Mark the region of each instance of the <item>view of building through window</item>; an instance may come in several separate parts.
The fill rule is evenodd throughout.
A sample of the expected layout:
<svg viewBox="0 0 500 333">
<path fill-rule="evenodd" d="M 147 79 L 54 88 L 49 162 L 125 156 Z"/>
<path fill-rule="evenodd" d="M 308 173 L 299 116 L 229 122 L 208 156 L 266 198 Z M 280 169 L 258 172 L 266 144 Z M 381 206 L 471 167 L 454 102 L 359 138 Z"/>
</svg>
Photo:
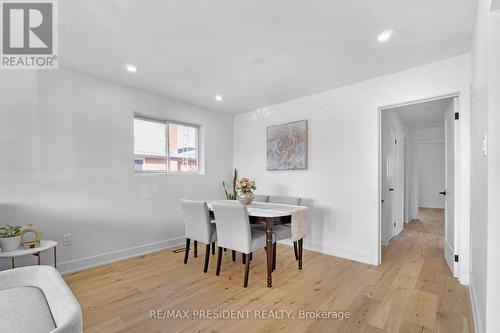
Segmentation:
<svg viewBox="0 0 500 333">
<path fill-rule="evenodd" d="M 197 172 L 197 129 L 198 128 L 169 123 L 168 125 L 169 141 L 169 171 L 193 172 Z"/>
<path fill-rule="evenodd" d="M 198 172 L 198 127 L 192 126 L 146 119 L 136 117 L 134 120 L 134 169 L 137 171 L 150 171 L 189 172 Z"/>
</svg>

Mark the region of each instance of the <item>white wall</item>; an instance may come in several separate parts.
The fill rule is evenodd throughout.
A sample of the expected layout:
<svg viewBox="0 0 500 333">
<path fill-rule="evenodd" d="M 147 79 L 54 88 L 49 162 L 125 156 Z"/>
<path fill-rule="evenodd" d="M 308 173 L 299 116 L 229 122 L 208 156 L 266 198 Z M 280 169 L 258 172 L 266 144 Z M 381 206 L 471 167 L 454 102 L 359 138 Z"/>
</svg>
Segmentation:
<svg viewBox="0 0 500 333">
<path fill-rule="evenodd" d="M 416 142 L 421 141 L 444 140 L 445 136 L 445 134 L 444 125 L 442 126 L 437 126 L 415 129 L 411 130 L 411 135 L 412 139 Z M 449 107 L 453 107 L 453 103 L 451 103 Z M 443 125 L 444 123 L 444 117 L 443 119 Z"/>
<path fill-rule="evenodd" d="M 434 208 L 444 208 L 444 197 L 438 193 L 445 189 L 445 148 L 444 141 L 435 141 L 433 142 L 423 142 L 417 143 L 417 164 L 419 203 L 419 207 Z"/>
<path fill-rule="evenodd" d="M 451 59 L 366 81 L 238 115 L 234 119 L 234 164 L 243 175 L 257 179 L 258 193 L 301 196 L 304 200 L 304 204 L 310 207 L 310 225 L 309 236 L 305 241 L 306 248 L 360 261 L 375 264 L 379 262 L 379 134 L 379 108 L 426 98 L 460 92 L 460 104 L 463 109 L 461 140 L 466 151 L 463 155 L 463 174 L 468 175 L 468 133 L 469 77 L 469 55 L 463 55 Z M 309 168 L 305 171 L 266 171 L 266 127 L 306 118 L 309 122 Z M 463 200 L 464 217 L 468 216 L 468 200 Z M 468 191 L 468 178 L 464 176 L 464 196 Z"/>
<path fill-rule="evenodd" d="M 183 243 L 184 227 L 180 205 L 180 198 L 207 199 L 222 198 L 221 180 L 230 178 L 232 166 L 232 116 L 191 106 L 160 96 L 129 88 L 89 76 L 63 70 L 27 71 L 1 71 L 0 81 L 0 223 L 21 224 L 33 223 L 44 229 L 46 238 L 59 241 L 59 266 L 61 271 L 71 271 L 115 259 Z M 204 139 L 205 155 L 205 175 L 146 174 L 133 172 L 133 112 L 201 125 Z M 62 247 L 62 234 L 73 234 L 73 247 Z M 51 256 L 48 252 L 44 257 L 44 262 L 51 263 Z M 8 268 L 8 262 L 4 261 L 1 268 Z M 25 262 L 33 262 L 34 258 L 26 258 Z"/>
<path fill-rule="evenodd" d="M 487 248 L 488 244 L 487 227 L 488 199 L 488 160 L 481 152 L 483 134 L 487 133 L 488 115 L 488 22 L 489 0 L 480 0 L 478 9 L 477 22 L 471 53 L 472 74 L 471 97 L 471 241 L 471 291 L 478 332 L 485 332 L 486 324 L 487 266 Z"/>
<path fill-rule="evenodd" d="M 415 167 L 414 162 L 415 158 L 415 148 L 414 141 L 409 137 L 405 137 L 404 148 L 404 208 L 405 212 L 404 217 L 404 222 L 408 223 L 412 220 L 418 218 L 418 199 L 415 188 L 417 187 L 415 183 Z"/>
<path fill-rule="evenodd" d="M 500 45 L 498 41 L 500 37 L 500 11 L 490 12 L 491 0 L 480 0 L 478 7 L 476 29 L 474 36 L 472 50 L 472 59 L 471 132 L 471 219 L 472 223 L 471 234 L 471 296 L 472 300 L 477 332 L 500 332 L 500 318 L 498 314 L 500 307 L 500 267 L 498 259 L 500 255 L 500 227 L 498 222 L 500 218 L 500 150 Z M 488 156 L 482 153 L 483 138 L 486 133 L 488 138 Z M 498 9 L 497 0 L 496 5 L 492 9 Z"/>
<path fill-rule="evenodd" d="M 418 207 L 439 208 L 444 208 L 444 198 L 438 192 L 443 191 L 445 182 L 444 173 L 445 154 L 444 151 L 444 126 L 433 126 L 421 128 L 412 129 L 410 135 L 414 146 L 415 174 L 414 172 L 415 181 L 414 198 L 413 207 L 417 210 L 413 212 L 418 216 Z M 454 107 L 452 103 L 447 107 Z"/>
<path fill-rule="evenodd" d="M 487 305 L 487 328 L 489 332 L 500 332 L 500 317 L 498 314 L 500 310 L 500 267 L 499 263 L 500 253 L 500 182 L 500 42 L 500 1 L 494 0 L 496 11 L 490 14 L 489 23 L 489 82 L 488 143 L 488 229 L 488 283 L 487 292 L 488 296 Z"/>
<path fill-rule="evenodd" d="M 420 200 L 420 194 L 419 185 L 421 185 L 419 181 L 418 155 L 419 147 L 420 143 L 425 142 L 440 141 L 444 141 L 444 126 L 434 126 L 430 127 L 426 127 L 422 128 L 412 129 L 410 133 L 412 153 L 412 161 L 408 161 L 413 163 L 413 171 L 412 175 L 413 184 L 411 196 L 411 203 L 410 207 L 413 220 L 414 219 L 418 218 L 419 214 Z"/>
</svg>

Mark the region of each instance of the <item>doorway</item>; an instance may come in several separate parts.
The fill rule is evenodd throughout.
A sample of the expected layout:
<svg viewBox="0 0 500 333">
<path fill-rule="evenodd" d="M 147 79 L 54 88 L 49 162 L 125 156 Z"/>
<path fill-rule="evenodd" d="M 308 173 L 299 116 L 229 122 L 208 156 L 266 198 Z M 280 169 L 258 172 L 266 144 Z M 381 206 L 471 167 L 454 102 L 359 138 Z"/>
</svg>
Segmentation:
<svg viewBox="0 0 500 333">
<path fill-rule="evenodd" d="M 444 216 L 443 230 L 444 234 L 443 256 L 454 278 L 458 276 L 457 252 L 458 229 L 455 225 L 457 208 L 456 197 L 457 169 L 459 165 L 458 154 L 458 106 L 459 96 L 446 96 L 446 97 L 394 106 L 380 109 L 380 188 L 380 246 L 386 247 L 391 245 L 391 240 L 404 230 L 406 224 L 419 220 L 419 210 L 424 209 L 434 209 Z"/>
</svg>

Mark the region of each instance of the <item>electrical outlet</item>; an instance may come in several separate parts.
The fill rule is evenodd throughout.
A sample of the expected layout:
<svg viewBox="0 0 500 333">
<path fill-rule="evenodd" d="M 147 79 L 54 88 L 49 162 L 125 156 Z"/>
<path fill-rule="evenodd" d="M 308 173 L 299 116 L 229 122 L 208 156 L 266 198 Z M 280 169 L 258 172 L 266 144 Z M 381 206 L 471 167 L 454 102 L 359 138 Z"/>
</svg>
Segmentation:
<svg viewBox="0 0 500 333">
<path fill-rule="evenodd" d="M 72 234 L 64 234 L 63 237 L 63 246 L 71 246 L 72 244 Z"/>
</svg>

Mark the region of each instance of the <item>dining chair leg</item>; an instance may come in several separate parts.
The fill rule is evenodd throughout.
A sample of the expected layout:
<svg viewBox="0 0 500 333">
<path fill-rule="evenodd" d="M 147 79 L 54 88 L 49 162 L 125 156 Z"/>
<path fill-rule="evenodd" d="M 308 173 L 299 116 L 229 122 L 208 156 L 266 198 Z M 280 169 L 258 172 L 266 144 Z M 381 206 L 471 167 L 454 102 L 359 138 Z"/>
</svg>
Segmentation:
<svg viewBox="0 0 500 333">
<path fill-rule="evenodd" d="M 224 252 L 228 251 L 227 250 L 227 248 L 224 248 Z"/>
<path fill-rule="evenodd" d="M 272 266 L 273 272 L 276 268 L 276 251 L 277 253 L 276 248 L 277 248 L 276 243 L 273 243 L 273 261 Z"/>
<path fill-rule="evenodd" d="M 222 251 L 223 253 L 222 247 L 218 247 L 217 265 L 216 270 L 216 276 L 219 276 L 220 272 L 222 256 Z"/>
<path fill-rule="evenodd" d="M 250 264 L 250 260 L 247 260 L 245 264 L 245 269 L 244 282 L 243 286 L 246 288 L 248 285 L 248 280 Z"/>
<path fill-rule="evenodd" d="M 248 256 L 249 260 L 251 261 L 253 258 L 253 256 L 251 252 Z"/>
<path fill-rule="evenodd" d="M 242 253 L 242 264 L 246 264 L 246 254 Z"/>
<path fill-rule="evenodd" d="M 298 261 L 299 258 L 298 253 L 297 241 L 293 241 L 294 251 L 295 256 L 295 260 Z"/>
<path fill-rule="evenodd" d="M 184 260 L 184 264 L 186 264 L 188 259 L 189 252 L 190 246 L 190 239 L 188 238 L 186 238 L 185 255 Z"/>
<path fill-rule="evenodd" d="M 197 250 L 197 243 L 198 243 L 195 239 L 194 244 L 194 257 L 197 258 L 198 251 Z"/>
<path fill-rule="evenodd" d="M 212 255 L 215 255 L 215 249 L 216 245 L 215 247 L 216 243 L 214 242 L 212 242 Z"/>
<path fill-rule="evenodd" d="M 210 244 L 207 244 L 206 247 L 205 256 L 204 269 L 204 273 L 207 273 L 209 261 L 210 255 Z"/>
<path fill-rule="evenodd" d="M 235 262 L 236 260 L 236 251 L 232 250 L 232 261 Z"/>
<path fill-rule="evenodd" d="M 300 239 L 298 242 L 298 249 L 299 253 L 298 268 L 300 270 L 302 270 L 302 265 L 303 247 L 303 239 Z"/>
</svg>

